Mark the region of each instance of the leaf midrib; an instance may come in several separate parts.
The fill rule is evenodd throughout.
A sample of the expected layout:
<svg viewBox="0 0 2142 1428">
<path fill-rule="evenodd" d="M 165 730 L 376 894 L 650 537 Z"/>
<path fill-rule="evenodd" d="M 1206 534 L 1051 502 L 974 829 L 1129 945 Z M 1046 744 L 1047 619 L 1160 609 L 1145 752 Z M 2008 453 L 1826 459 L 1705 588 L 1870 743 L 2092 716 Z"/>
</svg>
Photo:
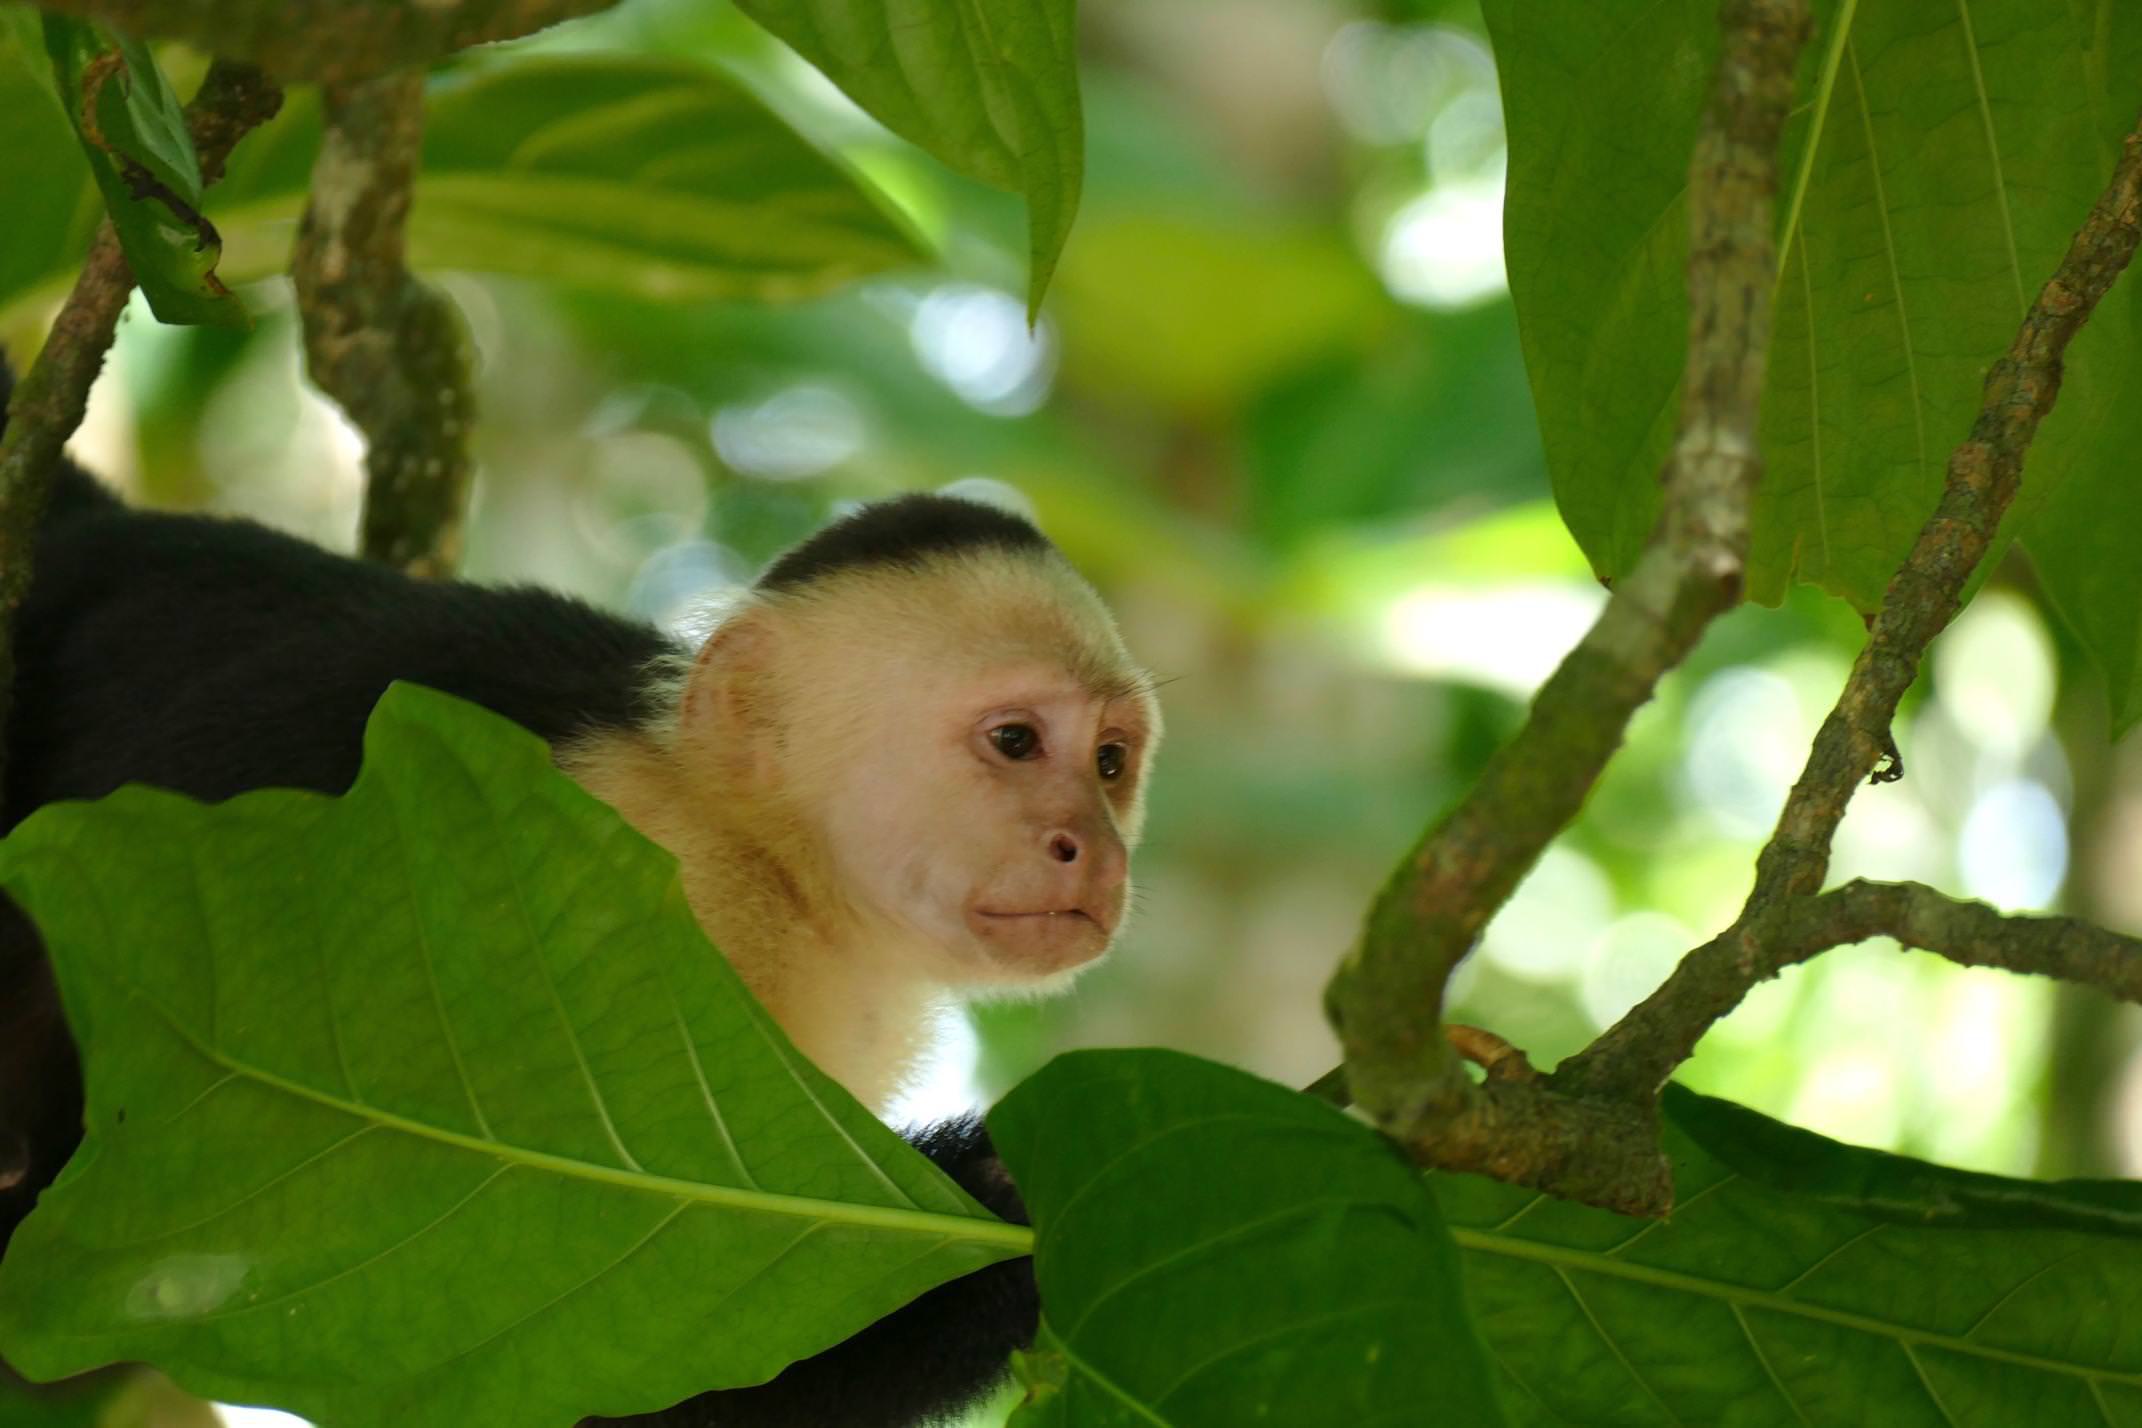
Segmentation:
<svg viewBox="0 0 2142 1428">
<path fill-rule="evenodd" d="M 599 1164 L 461 1133 L 328 1093 L 242 1061 L 203 1041 L 133 984 L 113 978 L 199 1056 L 222 1069 L 288 1095 L 402 1133 L 531 1169 L 712 1206 L 908 1233 L 929 1234 L 1032 1253 L 1033 1232 L 1030 1227 L 919 1210 L 864 1205 L 709 1184 Z"/>
<path fill-rule="evenodd" d="M 2142 1387 L 2142 1372 L 2123 1372 L 1994 1347 L 1950 1334 L 1910 1327 L 1790 1298 L 1778 1293 L 1707 1279 L 1694 1275 L 1609 1257 L 1605 1254 L 1532 1241 L 1488 1231 L 1452 1226 L 1449 1231 L 1461 1249 L 1539 1263 L 1558 1270 L 1574 1269 L 1648 1286 L 1697 1295 L 1740 1307 L 1757 1308 L 1784 1315 L 1814 1320 L 1902 1342 L 1930 1346 L 1963 1355 L 2096 1381 Z"/>
<path fill-rule="evenodd" d="M 1830 34 L 1818 76 L 1816 92 L 1811 101 L 1810 130 L 1797 160 L 1781 237 L 1778 243 L 1774 289 L 1782 286 L 1787 261 L 1797 241 L 1804 203 L 1834 98 L 1838 71 L 1844 49 L 1852 33 L 1858 0 L 1845 0 Z"/>
</svg>

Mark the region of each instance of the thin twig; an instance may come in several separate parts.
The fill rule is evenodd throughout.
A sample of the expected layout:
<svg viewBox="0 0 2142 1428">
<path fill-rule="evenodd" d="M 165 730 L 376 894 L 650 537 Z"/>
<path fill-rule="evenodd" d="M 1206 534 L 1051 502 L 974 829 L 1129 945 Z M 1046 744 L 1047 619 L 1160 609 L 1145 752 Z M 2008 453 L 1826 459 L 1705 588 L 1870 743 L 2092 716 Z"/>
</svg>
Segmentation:
<svg viewBox="0 0 2142 1428">
<path fill-rule="evenodd" d="M 1454 1050 L 1468 1061 L 1482 1068 L 1490 1079 L 1526 1082 L 1538 1081 L 1541 1075 L 1532 1065 L 1524 1052 L 1497 1034 L 1475 1026 L 1452 1023 L 1445 1026 L 1446 1034 Z"/>
<path fill-rule="evenodd" d="M 1468 797 L 1425 835 L 1379 895 L 1360 940 L 1327 989 L 1327 1010 L 1340 1032 L 1353 1098 L 1423 1163 L 1492 1173 L 1620 1208 L 1662 1207 L 1668 1190 L 1664 1162 L 1627 1107 L 1588 1110 L 1516 1081 L 1474 1085 L 1438 1027 L 1446 978 L 1552 837 L 1570 822 L 1618 745 L 1627 722 L 1715 617 L 1739 600 L 1748 536 L 1748 511 L 1757 479 L 1757 404 L 1765 379 L 1775 261 L 1773 236 L 1777 146 L 1808 21 L 1803 0 L 1726 0 L 1721 59 L 1690 168 L 1689 350 L 1679 431 L 1665 474 L 1664 514 L 1638 564 L 1618 585 L 1597 622 L 1538 693 L 1524 728 L 1491 762 Z"/>
<path fill-rule="evenodd" d="M 1541 1075 L 1530 1063 L 1524 1052 L 1493 1032 L 1474 1026 L 1452 1023 L 1445 1026 L 1445 1033 L 1454 1050 L 1465 1059 L 1481 1067 L 1493 1079 L 1536 1082 Z M 1343 1106 L 1351 1104 L 1346 1077 L 1346 1068 L 1343 1064 L 1331 1069 L 1303 1088 L 1303 1093 Z"/>
</svg>

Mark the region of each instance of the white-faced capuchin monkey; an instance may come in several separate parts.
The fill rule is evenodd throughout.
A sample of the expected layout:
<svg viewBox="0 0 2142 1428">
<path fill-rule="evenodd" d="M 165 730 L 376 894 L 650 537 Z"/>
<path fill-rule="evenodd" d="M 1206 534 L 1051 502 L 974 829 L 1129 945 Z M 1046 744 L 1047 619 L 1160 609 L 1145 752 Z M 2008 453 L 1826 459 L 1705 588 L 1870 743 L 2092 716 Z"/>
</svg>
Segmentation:
<svg viewBox="0 0 2142 1428">
<path fill-rule="evenodd" d="M 962 991 L 1048 986 L 1101 955 L 1122 918 L 1145 773 L 1161 728 L 1148 677 L 1131 661 L 1097 595 L 1030 524 L 986 505 L 917 495 L 862 508 L 776 560 L 694 655 L 654 629 L 541 590 L 420 582 L 239 520 L 132 511 L 70 464 L 59 473 L 37 540 L 33 584 L 15 627 L 16 681 L 0 827 L 55 799 L 94 799 L 136 781 L 215 801 L 268 785 L 342 793 L 357 775 L 366 718 L 391 681 L 408 679 L 481 704 L 549 740 L 561 767 L 679 860 L 687 898 L 708 934 L 801 1049 L 866 1103 L 881 1109 L 925 1047 L 937 1009 Z M 888 1428 L 941 1420 L 990 1392 L 1036 1325 L 1031 1265 L 1021 1259 L 956 1280 L 762 1386 L 706 1394 L 632 1422 L 695 1428 Z M 33 928 L 0 898 L 0 1245 L 80 1140 L 79 1068 Z M 977 1122 L 967 1119 L 917 1134 L 915 1144 L 996 1213 L 1023 1220 L 1019 1201 Z"/>
</svg>

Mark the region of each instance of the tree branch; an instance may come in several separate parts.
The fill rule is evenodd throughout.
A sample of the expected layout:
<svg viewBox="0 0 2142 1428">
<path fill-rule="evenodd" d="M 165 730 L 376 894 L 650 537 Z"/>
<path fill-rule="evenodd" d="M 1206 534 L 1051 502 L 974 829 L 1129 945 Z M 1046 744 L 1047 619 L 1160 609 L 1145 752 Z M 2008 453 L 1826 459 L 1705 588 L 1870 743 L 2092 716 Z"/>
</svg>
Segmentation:
<svg viewBox="0 0 2142 1428">
<path fill-rule="evenodd" d="M 1826 951 L 1883 935 L 1962 965 L 2041 975 L 2089 986 L 2122 1000 L 2142 1002 L 2142 942 L 2073 918 L 2005 916 L 1983 903 L 1953 900 L 1926 886 L 1855 880 L 1830 891 L 1773 903 L 1687 955 L 1678 971 L 1644 1003 L 1646 1032 L 1666 1038 L 1680 1053 L 1665 1074 L 1686 1057 L 1707 1030 L 1738 1006 L 1753 986 Z M 1626 1083 L 1610 1079 L 1583 1087 L 1620 1095 Z M 1556 1074 L 1557 1083 L 1568 1087 L 1580 1068 L 1575 1060 Z"/>
<path fill-rule="evenodd" d="M 1883 935 L 1962 965 L 2044 976 L 2092 987 L 2124 1001 L 2142 1002 L 2142 940 L 2117 934 L 2084 920 L 2067 917 L 2004 915 L 1982 902 L 1955 900 L 1921 884 L 1855 880 L 1794 905 L 1789 919 L 1793 930 L 1775 963 L 1778 969 L 1826 950 Z"/>
<path fill-rule="evenodd" d="M 450 302 L 414 277 L 404 265 L 404 233 L 423 132 L 423 75 L 413 70 L 325 93 L 326 129 L 292 263 L 311 374 L 367 435 L 367 481 L 360 546 L 368 557 L 427 578 L 449 576 L 457 563 L 470 467 L 466 437 L 472 405 L 466 335 Z"/>
<path fill-rule="evenodd" d="M 30 581 L 34 534 L 66 442 L 84 418 L 87 400 L 133 286 L 133 277 L 108 219 L 99 228 L 77 280 L 36 359 L 12 394 L 4 436 L 0 436 L 0 727 L 5 727 L 13 681 L 12 624 Z M 185 113 L 205 184 L 217 182 L 237 141 L 279 111 L 282 91 L 255 67 L 218 60 L 211 67 Z"/>
<path fill-rule="evenodd" d="M 1868 639 L 1758 862 L 1756 884 L 1734 925 L 1686 957 L 1665 984 L 1554 1075 L 1557 1086 L 1644 1103 L 1652 1099 L 1712 1022 L 1776 969 L 1765 940 L 1796 913 L 1786 905 L 1814 893 L 1826 875 L 1832 839 L 1852 795 L 1890 745 L 1890 721 L 1930 642 L 1960 609 L 1963 588 L 1991 545 L 2000 521 L 2017 492 L 2027 448 L 2058 394 L 2064 349 L 2133 255 L 2142 232 L 2142 121 L 2137 121 L 2110 182 L 2024 318 L 2012 346 L 1987 374 L 1981 409 L 1968 438 L 1951 453 L 1942 499 L 1886 591 Z M 1949 947 L 1914 942 L 1948 956 Z"/>
<path fill-rule="evenodd" d="M 1475 789 L 1411 851 L 1377 899 L 1361 938 L 1326 990 L 1327 1011 L 1341 1035 L 1352 1097 L 1422 1163 L 1487 1172 L 1618 1208 L 1661 1208 L 1671 1191 L 1647 1116 L 1623 1106 L 1580 1107 L 1521 1080 L 1474 1085 L 1438 1025 L 1446 978 L 1549 841 L 1572 819 L 1619 743 L 1628 720 L 1692 647 L 1710 620 L 1738 601 L 1748 538 L 1748 510 L 1758 476 L 1757 405 L 1765 380 L 1775 259 L 1773 236 L 1777 145 L 1809 21 L 1803 0 L 1725 0 L 1723 49 L 1690 169 L 1689 351 L 1679 431 L 1666 471 L 1664 509 L 1649 545 L 1586 636 L 1539 691 L 1524 728 L 1488 765 Z"/>
</svg>

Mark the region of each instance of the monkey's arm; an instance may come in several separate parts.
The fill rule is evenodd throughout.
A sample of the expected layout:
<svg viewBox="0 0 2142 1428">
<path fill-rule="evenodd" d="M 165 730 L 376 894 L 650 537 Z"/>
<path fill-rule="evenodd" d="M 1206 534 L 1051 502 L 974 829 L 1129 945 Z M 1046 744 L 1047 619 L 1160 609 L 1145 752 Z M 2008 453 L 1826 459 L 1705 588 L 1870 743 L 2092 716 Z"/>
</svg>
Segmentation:
<svg viewBox="0 0 2142 1428">
<path fill-rule="evenodd" d="M 978 1403 L 1003 1381 L 1010 1353 L 1033 1342 L 1039 1307 L 1030 1258 L 1021 1258 L 996 1265 L 939 1286 L 840 1344 L 792 1365 L 765 1385 L 702 1394 L 661 1412 L 620 1419 L 589 1419 L 583 1426 L 631 1425 L 635 1428 L 902 1428 L 939 1423 Z M 977 1119 L 943 1122 L 911 1138 L 914 1144 L 991 1211 L 1016 1223 L 1026 1223 L 1025 1209 Z"/>
</svg>

